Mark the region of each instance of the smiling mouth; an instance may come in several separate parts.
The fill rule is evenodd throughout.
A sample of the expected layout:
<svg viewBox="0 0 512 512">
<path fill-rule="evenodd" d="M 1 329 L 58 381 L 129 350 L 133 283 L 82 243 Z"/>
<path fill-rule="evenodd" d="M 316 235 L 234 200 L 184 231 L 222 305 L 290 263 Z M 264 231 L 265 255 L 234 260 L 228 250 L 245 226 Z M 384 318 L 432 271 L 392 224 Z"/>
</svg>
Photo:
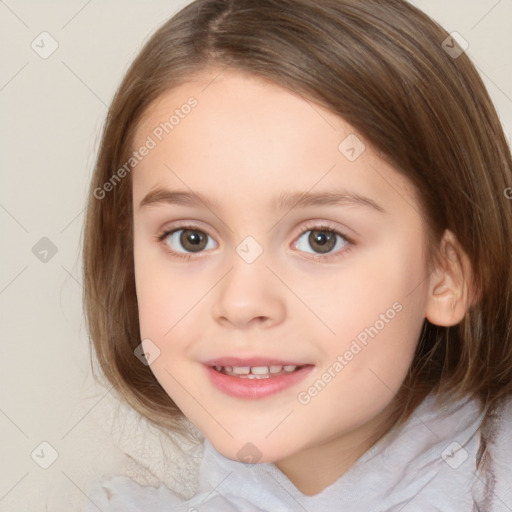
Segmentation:
<svg viewBox="0 0 512 512">
<path fill-rule="evenodd" d="M 212 367 L 218 372 L 222 374 L 243 379 L 267 379 L 293 373 L 309 365 L 281 365 L 259 366 L 227 366 L 213 365 Z"/>
<path fill-rule="evenodd" d="M 315 364 L 304 364 L 298 361 L 290 361 L 257 357 L 243 359 L 232 357 L 224 357 L 204 363 L 210 383 L 224 394 L 238 399 L 249 400 L 266 398 L 298 385 L 302 381 L 313 371 Z"/>
</svg>

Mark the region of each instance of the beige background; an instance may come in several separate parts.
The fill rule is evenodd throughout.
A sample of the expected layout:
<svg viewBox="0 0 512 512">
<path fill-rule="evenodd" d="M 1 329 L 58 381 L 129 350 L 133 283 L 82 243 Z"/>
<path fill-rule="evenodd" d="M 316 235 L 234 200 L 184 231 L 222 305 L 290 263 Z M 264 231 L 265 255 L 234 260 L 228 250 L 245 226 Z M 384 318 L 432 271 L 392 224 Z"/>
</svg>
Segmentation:
<svg viewBox="0 0 512 512">
<path fill-rule="evenodd" d="M 0 374 L 0 511 L 79 511 L 85 499 L 84 492 L 100 474 L 126 473 L 126 459 L 116 440 L 98 420 L 98 412 L 112 398 L 106 389 L 98 388 L 91 380 L 87 337 L 82 316 L 80 250 L 86 192 L 107 107 L 125 70 L 143 43 L 166 18 L 188 2 L 174 0 L 145 2 L 104 0 L 42 1 L 0 0 L 0 35 L 2 62 L 0 71 L 1 159 L 0 220 L 2 232 L 2 253 L 0 284 L 2 351 Z M 443 24 L 448 31 L 457 31 L 470 43 L 467 52 L 478 67 L 499 111 L 509 142 L 512 134 L 512 69 L 510 53 L 512 46 L 512 0 L 415 0 L 415 4 Z M 59 45 L 55 52 L 44 60 L 30 45 L 45 30 Z M 46 236 L 56 249 L 55 255 L 39 240 Z M 53 449 L 59 455 L 47 470 L 39 466 L 52 461 Z M 44 36 L 46 51 L 51 48 L 50 36 Z M 34 254 L 33 246 L 44 253 Z"/>
</svg>

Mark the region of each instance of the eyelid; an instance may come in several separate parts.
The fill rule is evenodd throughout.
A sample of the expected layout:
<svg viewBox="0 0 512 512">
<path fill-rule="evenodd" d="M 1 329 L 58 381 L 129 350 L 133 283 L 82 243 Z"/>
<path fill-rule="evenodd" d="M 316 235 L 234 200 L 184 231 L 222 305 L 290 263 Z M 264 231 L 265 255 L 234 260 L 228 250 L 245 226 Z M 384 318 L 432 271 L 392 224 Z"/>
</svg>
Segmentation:
<svg viewBox="0 0 512 512">
<path fill-rule="evenodd" d="M 160 234 L 159 236 L 163 236 L 182 229 L 188 229 L 197 230 L 203 232 L 207 235 L 216 240 L 217 236 L 210 233 L 211 229 L 204 227 L 200 221 L 177 220 L 166 224 L 159 230 Z"/>
<path fill-rule="evenodd" d="M 341 228 L 333 225 L 328 221 L 318 219 L 308 221 L 300 227 L 299 232 L 295 235 L 294 240 L 295 242 L 301 236 L 308 231 L 313 230 L 320 230 L 331 231 L 343 237 L 348 243 L 355 245 L 356 243 L 355 238 L 351 235 L 347 234 L 347 231 L 352 231 L 347 228 Z"/>
</svg>

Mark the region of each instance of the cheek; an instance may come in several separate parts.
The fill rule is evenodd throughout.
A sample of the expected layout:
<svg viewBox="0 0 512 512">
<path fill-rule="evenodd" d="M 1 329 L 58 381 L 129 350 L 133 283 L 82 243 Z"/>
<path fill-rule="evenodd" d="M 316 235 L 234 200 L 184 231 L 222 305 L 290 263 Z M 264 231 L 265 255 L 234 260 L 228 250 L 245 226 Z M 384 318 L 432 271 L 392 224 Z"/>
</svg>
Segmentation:
<svg viewBox="0 0 512 512">
<path fill-rule="evenodd" d="M 153 247 L 148 244 L 139 244 L 136 236 L 134 246 L 135 281 L 141 337 L 153 339 L 159 343 L 185 312 L 184 308 L 190 301 L 191 287 L 187 287 L 183 279 L 179 279 L 179 273 L 174 269 L 170 268 L 162 249 Z"/>
<path fill-rule="evenodd" d="M 421 322 L 412 321 L 407 316 L 407 310 L 405 307 L 380 330 L 372 330 L 373 323 L 359 332 L 365 335 L 364 342 L 360 342 L 361 336 L 343 340 L 340 349 L 332 352 L 325 367 L 320 370 L 314 379 L 303 388 L 303 392 L 298 398 L 310 427 L 314 428 L 315 419 L 324 414 L 328 415 L 329 432 L 333 434 L 339 431 L 349 430 L 362 425 L 383 411 L 390 403 L 404 380 L 413 357 L 421 327 Z"/>
<path fill-rule="evenodd" d="M 333 383 L 325 387 L 330 388 L 319 401 L 334 399 L 345 403 L 358 404 L 360 410 L 378 408 L 389 400 L 401 385 L 413 358 L 423 323 L 426 298 L 426 289 L 419 285 L 425 277 L 426 270 L 422 262 L 421 244 L 407 244 L 397 239 L 381 250 L 369 252 L 358 258 L 357 265 L 351 265 L 350 272 L 344 272 L 329 281 L 325 280 L 325 292 L 319 301 L 318 287 L 316 307 L 325 322 L 335 334 L 326 333 L 322 344 L 325 357 L 322 370 L 315 377 L 321 378 L 322 372 L 329 372 L 337 377 L 327 375 L 325 379 Z M 315 299 L 315 288 L 308 290 L 311 305 Z"/>
<path fill-rule="evenodd" d="M 151 363 L 150 368 L 159 383 L 173 400 L 180 397 L 181 387 L 178 383 L 184 380 L 180 374 L 181 366 L 181 356 L 186 353 L 188 338 L 178 335 L 191 304 L 192 298 L 187 296 L 189 289 L 175 271 L 171 270 L 144 250 L 136 252 L 135 278 L 139 315 L 140 335 L 145 351 L 154 354 Z"/>
<path fill-rule="evenodd" d="M 422 321 L 425 302 L 425 289 L 420 285 L 427 275 L 423 263 L 421 238 L 411 242 L 411 237 L 397 235 L 393 237 L 388 235 L 375 245 L 359 249 L 350 256 L 346 267 L 342 266 L 335 272 L 318 273 L 315 277 L 297 280 L 293 285 L 302 298 L 335 333 L 336 337 L 343 340 L 351 339 L 379 320 L 381 315 L 390 309 L 390 314 L 393 318 L 387 326 L 393 324 L 395 328 L 408 328 L 400 325 L 404 316 L 409 318 L 414 325 Z M 396 315 L 392 307 L 396 302 L 404 309 L 400 315 Z"/>
</svg>

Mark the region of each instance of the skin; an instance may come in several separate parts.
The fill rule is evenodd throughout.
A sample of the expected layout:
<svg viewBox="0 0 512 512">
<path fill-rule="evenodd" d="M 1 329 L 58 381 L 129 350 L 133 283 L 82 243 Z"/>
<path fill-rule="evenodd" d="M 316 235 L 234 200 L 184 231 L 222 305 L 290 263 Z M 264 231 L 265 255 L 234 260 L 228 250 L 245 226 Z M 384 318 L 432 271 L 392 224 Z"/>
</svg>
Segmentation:
<svg viewBox="0 0 512 512">
<path fill-rule="evenodd" d="M 354 129 L 335 114 L 269 82 L 230 70 L 208 69 L 195 79 L 165 93 L 149 110 L 137 129 L 134 147 L 141 147 L 155 128 L 193 95 L 199 103 L 132 170 L 135 274 L 141 336 L 160 350 L 150 369 L 175 403 L 224 456 L 237 460 L 239 450 L 251 441 L 261 453 L 258 462 L 273 462 L 304 494 L 315 495 L 342 475 L 371 445 L 369 440 L 389 413 L 390 402 L 406 376 L 425 317 L 440 325 L 454 325 L 464 316 L 466 294 L 457 265 L 449 258 L 449 266 L 428 273 L 422 257 L 426 242 L 424 220 L 420 213 L 418 198 L 409 181 L 387 163 L 369 146 L 352 162 L 337 147 Z M 202 362 L 220 356 L 252 357 L 261 355 L 313 364 L 314 369 L 305 381 L 270 397 L 254 400 L 229 397 L 211 385 Z M 359 204 L 308 206 L 277 211 L 272 208 L 272 199 L 289 191 L 317 192 L 346 189 L 373 199 L 386 213 Z M 307 405 L 299 402 L 298 394 L 310 388 L 350 347 L 353 340 L 397 303 L 402 307 Z M 140 207 L 141 200 L 156 187 L 200 193 L 219 203 L 215 206 L 156 203 Z M 205 249 L 186 260 L 170 254 L 169 249 L 186 253 L 177 236 L 157 240 L 164 230 L 181 229 L 190 222 L 209 237 Z M 308 242 L 309 230 L 327 227 L 353 238 L 353 246 L 340 237 L 333 252 L 320 256 Z M 247 236 L 252 236 L 264 251 L 253 263 L 246 263 L 235 250 Z"/>
</svg>

